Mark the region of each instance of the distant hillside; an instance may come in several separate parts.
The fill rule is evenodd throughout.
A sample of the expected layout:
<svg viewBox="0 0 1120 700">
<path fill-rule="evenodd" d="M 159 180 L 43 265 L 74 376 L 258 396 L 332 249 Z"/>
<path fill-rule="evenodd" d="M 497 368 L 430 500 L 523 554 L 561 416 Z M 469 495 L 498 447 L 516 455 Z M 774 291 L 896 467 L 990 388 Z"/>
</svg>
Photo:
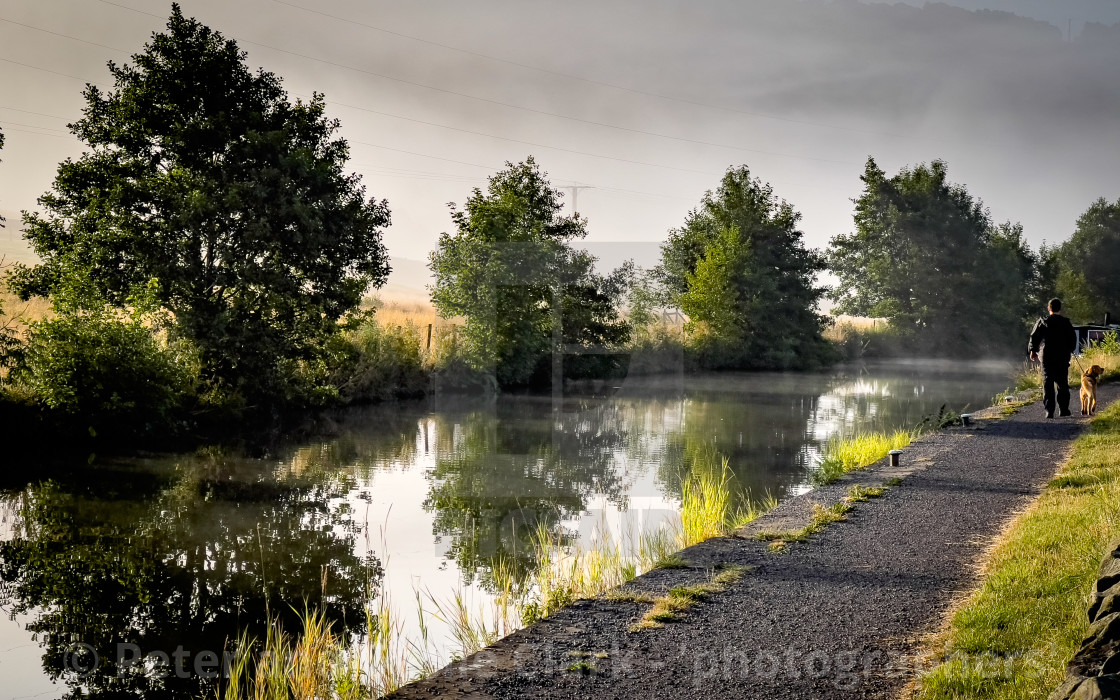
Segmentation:
<svg viewBox="0 0 1120 700">
<path fill-rule="evenodd" d="M 22 237 L 20 226 L 21 222 L 20 213 L 16 211 L 0 210 L 0 214 L 7 220 L 3 222 L 4 228 L 0 230 L 0 255 L 6 263 L 18 262 L 25 263 L 32 263 L 37 262 L 37 258 Z"/>
<path fill-rule="evenodd" d="M 392 270 L 386 284 L 373 293 L 385 302 L 395 302 L 409 304 L 422 304 L 426 305 L 430 303 L 429 293 L 426 286 L 432 283 L 432 277 L 425 262 L 406 258 L 399 258 L 393 257 L 390 261 Z"/>
</svg>

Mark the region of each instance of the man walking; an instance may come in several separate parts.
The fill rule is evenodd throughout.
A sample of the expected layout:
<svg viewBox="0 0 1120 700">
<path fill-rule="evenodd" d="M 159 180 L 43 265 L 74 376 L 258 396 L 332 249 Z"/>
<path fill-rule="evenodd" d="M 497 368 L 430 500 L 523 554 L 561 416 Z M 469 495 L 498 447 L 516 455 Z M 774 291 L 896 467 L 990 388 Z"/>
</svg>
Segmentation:
<svg viewBox="0 0 1120 700">
<path fill-rule="evenodd" d="M 1076 334 L 1070 321 L 1059 313 L 1062 307 L 1061 299 L 1053 298 L 1048 303 L 1049 315 L 1046 319 L 1039 319 L 1031 333 L 1029 347 L 1031 361 L 1038 361 L 1041 356 L 1043 378 L 1043 403 L 1047 418 L 1054 418 L 1056 401 L 1060 416 L 1069 416 L 1070 391 L 1068 385 L 1068 372 L 1071 356 L 1076 346 Z"/>
</svg>

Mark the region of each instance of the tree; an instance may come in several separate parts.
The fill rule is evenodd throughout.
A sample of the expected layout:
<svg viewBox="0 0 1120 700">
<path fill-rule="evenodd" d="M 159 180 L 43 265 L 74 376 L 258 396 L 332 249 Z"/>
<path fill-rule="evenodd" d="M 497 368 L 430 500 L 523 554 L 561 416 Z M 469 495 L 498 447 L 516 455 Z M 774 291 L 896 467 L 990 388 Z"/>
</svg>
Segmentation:
<svg viewBox="0 0 1120 700">
<path fill-rule="evenodd" d="M 840 281 L 831 293 L 839 312 L 886 318 L 926 352 L 962 355 L 1020 345 L 1023 324 L 1036 283 L 1038 258 L 1023 242 L 1021 226 L 1009 224 L 994 226 L 982 203 L 962 186 L 950 183 L 944 161 L 904 169 L 890 178 L 869 158 L 863 176 L 864 192 L 855 202 L 855 233 L 834 237 L 829 250 L 829 265 Z"/>
<path fill-rule="evenodd" d="M 992 227 L 988 234 L 987 244 L 976 273 L 982 289 L 982 296 L 965 312 L 974 326 L 982 323 L 988 337 L 974 341 L 985 349 L 998 350 L 1005 346 L 1022 347 L 1024 335 L 1033 324 L 1038 315 L 1045 313 L 1046 304 L 1053 294 L 1046 280 L 1049 273 L 1046 248 L 1042 248 L 1037 253 L 1030 248 L 1023 236 L 1022 224 L 1007 222 Z"/>
<path fill-rule="evenodd" d="M 1074 235 L 1059 248 L 1058 296 L 1062 298 L 1071 317 L 1084 322 L 1102 322 L 1105 311 L 1120 315 L 1120 275 L 1116 274 L 1120 266 L 1120 198 L 1114 204 L 1100 197 L 1079 217 Z"/>
<path fill-rule="evenodd" d="M 625 287 L 621 275 L 603 276 L 594 272 L 594 256 L 571 247 L 571 242 L 586 236 L 586 221 L 575 216 L 561 217 L 561 194 L 552 188 L 532 157 L 519 164 L 507 163 L 507 168 L 490 178 L 486 193 L 476 188 L 461 210 L 451 205 L 455 233 L 443 233 L 430 258 L 430 267 L 435 276 L 431 299 L 443 317 L 466 316 L 462 334 L 475 369 L 493 371 L 502 387 L 526 385 L 547 375 L 548 360 L 564 348 L 557 347 L 554 326 L 558 321 L 561 345 L 610 346 L 626 341 L 629 329 L 616 312 Z"/>
<path fill-rule="evenodd" d="M 342 173 L 349 151 L 345 141 L 334 137 L 339 121 L 326 119 L 323 95 L 316 93 L 309 102 L 289 102 L 277 76 L 264 71 L 250 72 L 236 43 L 183 14 L 175 4 L 165 33 L 157 33 L 129 65 L 108 64 L 116 84 L 110 93 L 87 85 L 83 118 L 69 127 L 89 148 L 79 159 L 62 162 L 51 190 L 38 199 L 44 214 L 24 213 L 26 236 L 43 262 L 18 271 L 13 281 L 20 295 L 56 294 L 84 276 L 107 304 L 124 307 L 136 289 L 154 284 L 156 299 L 175 316 L 172 332 L 196 344 L 204 378 L 213 389 L 238 393 L 247 399 L 275 398 L 288 390 L 285 379 L 299 362 L 315 358 L 341 316 L 356 307 L 369 284 L 381 284 L 389 272 L 380 228 L 390 223 L 386 202 L 367 201 L 358 176 Z"/>
<path fill-rule="evenodd" d="M 686 290 L 679 298 L 681 310 L 690 317 L 690 324 L 704 323 L 711 334 L 732 344 L 742 343 L 749 329 L 749 320 L 757 309 L 752 299 L 744 298 L 742 291 L 749 283 L 750 248 L 735 226 L 723 230 L 708 244 L 693 271 L 685 273 Z"/>
<path fill-rule="evenodd" d="M 690 212 L 682 228 L 671 231 L 663 249 L 658 273 L 671 302 L 690 315 L 696 329 L 701 321 L 706 331 L 703 341 L 717 346 L 716 354 L 704 363 L 747 368 L 788 368 L 813 365 L 825 358 L 826 345 L 821 336 L 824 321 L 815 309 L 823 291 L 814 286 L 814 277 L 825 268 L 820 255 L 804 246 L 802 233 L 796 228 L 801 215 L 788 203 L 776 197 L 771 186 L 752 176 L 745 165 L 728 169 L 715 193 L 706 193 L 699 208 Z"/>
</svg>

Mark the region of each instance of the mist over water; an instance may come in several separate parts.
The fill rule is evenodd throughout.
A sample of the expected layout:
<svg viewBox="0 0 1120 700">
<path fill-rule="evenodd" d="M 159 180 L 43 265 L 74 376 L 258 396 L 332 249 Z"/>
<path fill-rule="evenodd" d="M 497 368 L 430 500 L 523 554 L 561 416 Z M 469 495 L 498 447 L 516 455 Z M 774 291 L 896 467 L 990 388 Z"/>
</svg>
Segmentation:
<svg viewBox="0 0 1120 700">
<path fill-rule="evenodd" d="M 221 450 L 79 464 L 69 478 L 36 480 L 0 493 L 3 518 L 0 570 L 4 609 L 15 616 L 0 626 L 0 646 L 11 649 L 0 666 L 0 684 L 40 692 L 51 689 L 48 676 L 58 673 L 64 683 L 78 682 L 65 654 L 75 640 L 91 645 L 105 661 L 122 641 L 145 650 L 218 648 L 245 628 L 259 634 L 269 613 L 287 615 L 305 600 L 325 606 L 330 618 L 361 635 L 362 586 L 372 582 L 400 608 L 410 632 L 418 634 L 412 610 L 417 589 L 445 598 L 459 589 L 474 609 L 490 600 L 494 564 L 501 558 L 523 571 L 534 565 L 534 551 L 523 535 L 538 524 L 577 543 L 609 534 L 622 540 L 632 528 L 655 529 L 677 517 L 682 479 L 694 454 L 711 453 L 729 459 L 739 498 L 785 497 L 807 490 L 822 446 L 831 438 L 871 429 L 907 428 L 944 407 L 957 411 L 984 406 L 1010 381 L 1007 363 L 916 361 L 846 366 L 821 374 L 672 375 L 628 380 L 598 396 L 569 396 L 557 404 L 548 396 L 503 396 L 493 400 L 453 398 L 351 411 L 325 436 L 278 448 L 265 458 L 248 458 Z M 165 691 L 173 696 L 198 695 L 198 678 L 168 679 Z M 453 650 L 444 628 L 430 619 L 437 644 L 448 655 Z M 116 672 L 110 665 L 85 679 L 95 690 Z"/>
</svg>

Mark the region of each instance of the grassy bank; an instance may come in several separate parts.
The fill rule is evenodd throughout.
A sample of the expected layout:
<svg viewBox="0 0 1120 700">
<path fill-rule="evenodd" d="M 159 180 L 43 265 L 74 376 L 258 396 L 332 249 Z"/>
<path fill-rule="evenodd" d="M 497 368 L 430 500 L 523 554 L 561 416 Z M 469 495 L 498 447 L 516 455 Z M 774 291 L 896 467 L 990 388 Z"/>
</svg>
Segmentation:
<svg viewBox="0 0 1120 700">
<path fill-rule="evenodd" d="M 1087 434 L 1076 441 L 1072 456 L 1035 505 L 1017 519 L 996 544 L 985 567 L 983 584 L 952 617 L 950 628 L 936 641 L 938 665 L 921 679 L 915 697 L 921 700 L 969 698 L 1023 699 L 1043 697 L 1062 681 L 1066 664 L 1079 645 L 1088 625 L 1086 617 L 1087 598 L 1108 542 L 1120 532 L 1120 405 L 1116 403 L 1094 420 Z"/>
</svg>

